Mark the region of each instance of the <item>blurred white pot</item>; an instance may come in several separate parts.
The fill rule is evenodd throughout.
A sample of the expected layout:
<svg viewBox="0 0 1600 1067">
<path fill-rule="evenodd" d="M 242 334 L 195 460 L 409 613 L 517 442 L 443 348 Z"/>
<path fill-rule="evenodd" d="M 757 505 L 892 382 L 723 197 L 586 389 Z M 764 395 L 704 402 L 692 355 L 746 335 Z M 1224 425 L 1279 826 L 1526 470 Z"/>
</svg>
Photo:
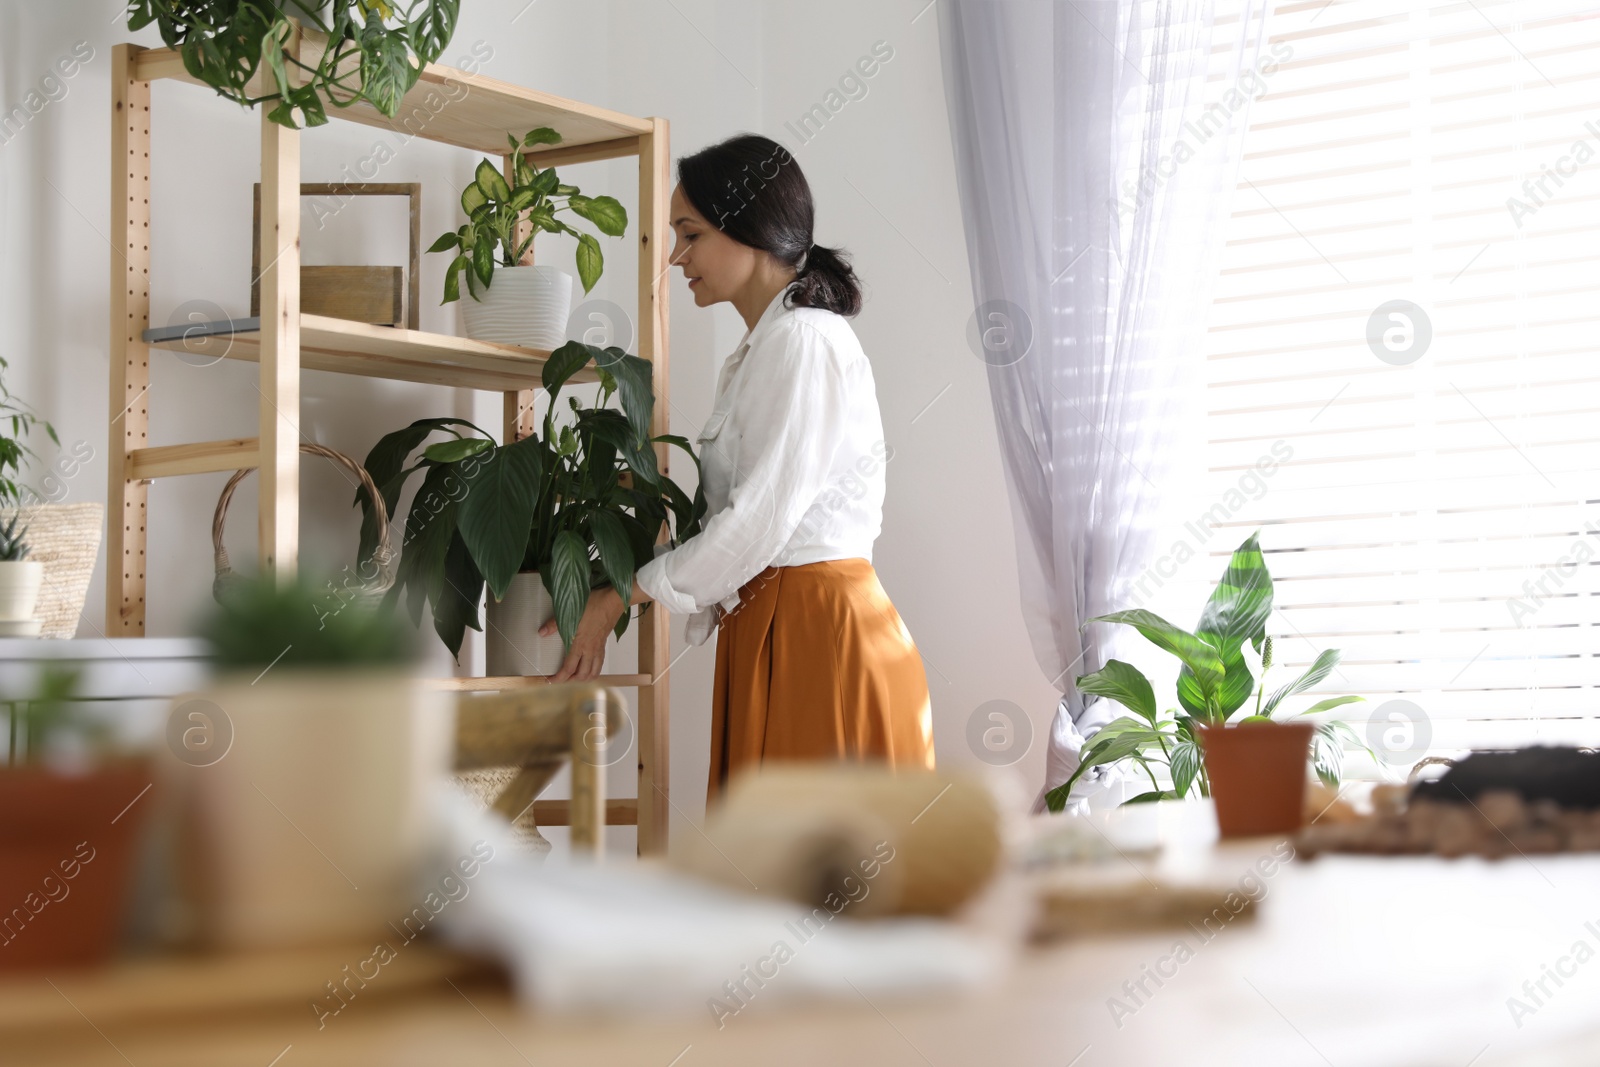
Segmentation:
<svg viewBox="0 0 1600 1067">
<path fill-rule="evenodd" d="M 165 776 L 179 807 L 189 929 L 208 945 L 226 949 L 321 943 L 359 944 L 411 910 L 415 872 L 427 846 L 427 793 L 450 769 L 454 742 L 453 694 L 423 688 L 409 673 L 393 670 L 278 669 L 258 678 L 252 673 L 225 674 L 206 690 L 177 697 L 163 757 Z"/>
<path fill-rule="evenodd" d="M 464 290 L 459 302 L 466 337 L 473 339 L 525 346 L 552 351 L 563 345 L 571 306 L 573 279 L 570 274 L 550 266 L 531 265 L 495 268 L 490 286 L 479 291 L 479 300 Z"/>
<path fill-rule="evenodd" d="M 44 574 L 43 562 L 28 560 L 0 562 L 0 621 L 21 621 L 33 618 Z"/>
</svg>

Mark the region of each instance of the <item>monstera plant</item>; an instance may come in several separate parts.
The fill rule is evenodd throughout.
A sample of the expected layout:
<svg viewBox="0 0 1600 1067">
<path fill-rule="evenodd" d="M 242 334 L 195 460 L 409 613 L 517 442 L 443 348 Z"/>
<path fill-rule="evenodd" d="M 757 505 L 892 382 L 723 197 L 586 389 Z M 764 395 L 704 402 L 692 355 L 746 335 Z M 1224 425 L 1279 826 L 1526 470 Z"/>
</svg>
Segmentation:
<svg viewBox="0 0 1600 1067">
<path fill-rule="evenodd" d="M 1272 639 L 1264 630 L 1273 606 L 1273 584 L 1260 549 L 1256 532 L 1239 546 L 1207 603 L 1195 631 L 1189 632 L 1144 609 L 1123 610 L 1087 620 L 1133 626 L 1148 640 L 1182 661 L 1176 689 L 1179 707 L 1159 711 L 1152 684 L 1139 669 L 1113 658 L 1100 670 L 1076 679 L 1078 691 L 1118 702 L 1132 714 L 1115 719 L 1092 736 L 1071 779 L 1046 794 L 1047 807 L 1058 812 L 1064 808 L 1073 785 L 1092 767 L 1130 761 L 1148 775 L 1152 789 L 1129 800 L 1133 802 L 1211 795 L 1198 727 L 1281 720 L 1314 715 L 1364 698 L 1342 695 L 1321 700 L 1294 714 L 1284 714 L 1284 702 L 1324 682 L 1340 660 L 1339 650 L 1322 651 L 1302 675 L 1267 693 L 1263 682 L 1273 663 Z M 1340 780 L 1344 745 L 1366 748 L 1345 722 L 1331 720 L 1317 722 L 1312 744 L 1312 764 L 1320 779 L 1333 786 Z M 1260 679 L 1253 673 L 1244 649 L 1247 642 L 1260 656 Z M 1154 771 L 1162 766 L 1170 778 L 1171 788 L 1163 788 Z"/>
<path fill-rule="evenodd" d="M 648 436 L 654 401 L 650 361 L 572 340 L 553 352 L 543 368 L 542 383 L 549 401 L 540 434 L 498 445 L 489 434 L 463 418 L 425 418 L 381 438 L 364 461 L 392 518 L 408 478 L 423 474 L 405 522 L 401 554 L 388 604 L 404 597 L 414 623 L 420 625 L 423 605 L 430 602 L 435 631 L 458 658 L 466 626 L 479 630 L 478 601 L 485 587 L 497 598 L 503 596 L 518 572 L 537 571 L 551 597 L 561 638 L 569 645 L 593 587 L 609 582 L 628 604 L 635 568 L 653 557 L 658 531 L 670 519 L 673 545 L 698 533 L 707 505 L 699 488 L 692 498 L 658 469 L 653 443 L 675 444 L 700 464 L 687 440 L 679 435 Z M 569 395 L 563 419 L 556 420 L 563 386 L 593 362 L 599 383 L 594 407 Z M 365 563 L 376 546 L 376 517 L 364 492 L 356 499 L 365 512 L 359 558 Z M 615 630 L 619 638 L 628 626 L 630 612 L 622 613 Z M 621 407 L 606 406 L 614 396 Z M 437 433 L 446 437 L 424 444 Z"/>
</svg>

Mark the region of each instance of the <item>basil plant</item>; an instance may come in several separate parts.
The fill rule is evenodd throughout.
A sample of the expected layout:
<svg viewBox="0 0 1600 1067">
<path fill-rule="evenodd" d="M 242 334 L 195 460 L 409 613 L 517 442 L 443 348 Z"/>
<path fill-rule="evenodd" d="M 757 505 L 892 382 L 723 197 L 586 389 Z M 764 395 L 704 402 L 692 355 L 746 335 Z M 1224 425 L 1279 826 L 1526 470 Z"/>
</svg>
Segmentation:
<svg viewBox="0 0 1600 1067">
<path fill-rule="evenodd" d="M 512 443 L 496 443 L 487 432 L 462 418 L 425 418 L 381 438 L 364 460 L 392 518 L 410 476 L 423 475 L 408 512 L 396 577 L 384 603 L 392 609 L 403 596 L 414 624 L 420 625 L 423 606 L 430 603 L 435 631 L 458 660 L 466 627 L 481 631 L 477 606 L 485 588 L 499 600 L 518 572 L 537 571 L 550 594 L 560 634 L 569 646 L 592 588 L 609 583 L 628 604 L 635 568 L 654 556 L 658 532 L 669 522 L 672 546 L 698 534 L 708 505 L 701 489 L 692 498 L 658 468 L 654 443 L 667 443 L 682 449 L 700 466 L 688 441 L 679 435 L 648 436 L 654 402 L 651 361 L 572 340 L 554 351 L 544 366 L 542 383 L 549 400 L 540 433 Z M 566 382 L 593 361 L 600 381 L 594 407 L 568 396 L 564 417 L 557 422 L 558 402 Z M 365 492 L 356 496 L 364 514 L 359 557 L 365 565 L 376 547 L 376 520 Z M 625 633 L 632 611 L 623 611 L 614 632 Z M 606 406 L 614 396 L 621 407 Z"/>
<path fill-rule="evenodd" d="M 1258 543 L 1258 530 L 1236 549 L 1222 578 L 1208 600 L 1194 632 L 1187 631 L 1142 608 L 1120 611 L 1087 620 L 1134 626 L 1145 638 L 1182 661 L 1176 691 L 1179 707 L 1159 711 L 1153 687 L 1143 673 L 1126 662 L 1110 659 L 1101 670 L 1075 679 L 1079 692 L 1118 702 L 1132 714 L 1115 719 L 1093 735 L 1083 750 L 1080 766 L 1067 782 L 1045 794 L 1048 808 L 1056 813 L 1064 809 L 1072 786 L 1092 767 L 1129 761 L 1144 770 L 1152 787 L 1128 803 L 1211 795 L 1197 728 L 1204 725 L 1276 721 L 1314 715 L 1364 698 L 1357 696 L 1330 697 L 1289 716 L 1281 713 L 1284 701 L 1324 682 L 1340 660 L 1339 650 L 1322 651 L 1302 675 L 1267 694 L 1263 684 L 1273 659 L 1272 640 L 1264 630 L 1273 605 L 1273 585 Z M 1331 786 L 1340 782 L 1344 746 L 1367 748 L 1345 722 L 1333 720 L 1316 723 L 1311 762 L 1320 779 Z M 1254 676 L 1242 648 L 1247 641 L 1260 656 L 1261 678 Z M 1172 787 L 1164 790 L 1154 772 L 1155 765 L 1166 768 Z"/>
</svg>

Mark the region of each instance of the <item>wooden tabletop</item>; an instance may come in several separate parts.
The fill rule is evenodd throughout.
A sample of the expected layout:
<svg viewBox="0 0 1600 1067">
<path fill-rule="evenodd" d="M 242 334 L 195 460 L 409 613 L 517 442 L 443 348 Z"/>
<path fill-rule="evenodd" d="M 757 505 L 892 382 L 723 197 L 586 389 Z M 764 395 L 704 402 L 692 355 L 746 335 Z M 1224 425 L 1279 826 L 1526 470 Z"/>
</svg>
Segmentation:
<svg viewBox="0 0 1600 1067">
<path fill-rule="evenodd" d="M 0 1062 L 63 1065 L 254 1065 L 641 1065 L 868 1064 L 1088 1067 L 1101 1064 L 1349 1065 L 1589 1065 L 1600 1051 L 1600 856 L 1531 856 L 1499 861 L 1328 856 L 1278 863 L 1287 845 L 1263 839 L 1216 846 L 1191 834 L 1193 809 L 1104 824 L 1128 852 L 1129 889 L 1182 872 L 1225 880 L 1258 903 L 1233 918 L 1224 908 L 1206 927 L 1077 939 L 1023 952 L 999 983 L 974 994 L 908 1001 L 876 995 L 839 1003 L 787 1006 L 756 999 L 719 1029 L 708 1012 L 696 1018 L 554 1018 L 521 1008 L 501 974 L 417 944 L 321 1026 L 310 1000 L 320 991 L 307 975 L 337 976 L 338 952 L 227 972 L 186 971 L 191 1007 L 177 1011 L 164 996 L 119 1000 L 105 976 L 11 978 L 0 985 Z M 1154 834 L 1173 845 L 1158 862 L 1133 859 L 1137 838 Z M 252 999 L 216 990 L 255 973 L 263 992 Z M 284 985 L 308 985 L 297 1004 L 280 996 Z"/>
</svg>

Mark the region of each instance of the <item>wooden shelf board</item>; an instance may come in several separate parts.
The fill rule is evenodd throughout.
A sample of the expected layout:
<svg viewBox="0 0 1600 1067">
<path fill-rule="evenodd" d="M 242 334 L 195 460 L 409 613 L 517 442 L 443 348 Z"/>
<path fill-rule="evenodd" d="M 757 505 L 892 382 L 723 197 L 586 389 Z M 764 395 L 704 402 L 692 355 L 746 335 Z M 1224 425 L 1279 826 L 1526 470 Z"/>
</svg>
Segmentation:
<svg viewBox="0 0 1600 1067">
<path fill-rule="evenodd" d="M 345 107 L 327 106 L 328 117 L 393 131 L 404 137 L 416 136 L 488 154 L 503 155 L 507 150 L 507 134 L 520 137 L 534 127 L 549 126 L 563 134 L 561 145 L 548 147 L 558 150 L 629 138 L 632 143 L 615 145 L 615 155 L 637 154 L 637 137 L 651 132 L 651 121 L 438 64 L 427 65 L 391 120 L 364 102 Z M 135 58 L 135 76 L 142 81 L 168 79 L 204 85 L 188 73 L 180 57 L 172 48 L 143 49 Z M 305 30 L 302 60 L 312 66 L 320 60 L 324 40 L 312 30 Z M 252 95 L 263 94 L 259 74 L 250 87 Z"/>
<path fill-rule="evenodd" d="M 548 351 L 386 326 L 376 326 L 323 316 L 302 314 L 300 327 L 302 368 L 394 380 L 507 392 L 538 387 Z M 150 342 L 155 347 L 183 353 L 187 358 L 231 359 L 259 362 L 260 329 L 251 330 Z M 598 382 L 598 374 L 589 366 L 572 377 L 572 382 Z"/>
<path fill-rule="evenodd" d="M 424 679 L 423 683 L 427 688 L 455 691 L 498 691 L 551 684 L 548 676 L 491 676 L 487 677 L 453 677 Z M 620 686 L 642 686 L 652 684 L 653 680 L 649 674 L 602 674 L 594 681 L 598 684 Z"/>
<path fill-rule="evenodd" d="M 535 800 L 531 805 L 535 824 L 541 827 L 570 825 L 570 801 L 565 799 Z M 638 805 L 637 797 L 610 798 L 606 802 L 606 825 L 637 825 Z"/>
</svg>

